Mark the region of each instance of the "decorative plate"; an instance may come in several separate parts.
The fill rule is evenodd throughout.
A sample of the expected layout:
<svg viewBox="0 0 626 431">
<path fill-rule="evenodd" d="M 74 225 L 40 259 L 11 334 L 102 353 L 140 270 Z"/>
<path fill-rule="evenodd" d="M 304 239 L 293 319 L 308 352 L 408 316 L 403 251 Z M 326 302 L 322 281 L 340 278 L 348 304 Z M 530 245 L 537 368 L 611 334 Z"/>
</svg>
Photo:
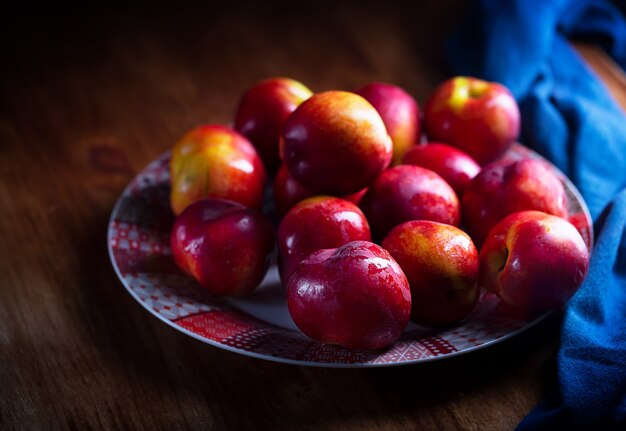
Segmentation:
<svg viewBox="0 0 626 431">
<path fill-rule="evenodd" d="M 212 296 L 191 279 L 180 272 L 172 260 L 168 237 L 175 217 L 169 207 L 169 152 L 151 163 L 127 186 L 113 209 L 108 228 L 108 248 L 113 267 L 125 288 L 145 309 L 170 326 L 205 343 L 240 354 L 273 361 L 311 366 L 334 367 L 375 367 L 417 363 L 450 357 L 479 349 L 511 337 L 535 325 L 548 315 L 523 315 L 505 306 L 492 294 L 483 292 L 476 307 L 468 317 L 454 326 L 437 329 L 423 327 L 410 323 L 399 340 L 388 348 L 375 351 L 351 350 L 314 341 L 299 332 L 289 315 L 283 290 L 280 283 L 276 266 L 272 265 L 262 284 L 247 298 L 219 298 Z M 570 221 L 578 228 L 589 247 L 593 240 L 591 219 L 584 201 L 573 185 L 561 172 L 553 168 L 564 184 L 569 198 Z M 517 143 L 505 156 L 511 158 L 542 157 Z"/>
</svg>

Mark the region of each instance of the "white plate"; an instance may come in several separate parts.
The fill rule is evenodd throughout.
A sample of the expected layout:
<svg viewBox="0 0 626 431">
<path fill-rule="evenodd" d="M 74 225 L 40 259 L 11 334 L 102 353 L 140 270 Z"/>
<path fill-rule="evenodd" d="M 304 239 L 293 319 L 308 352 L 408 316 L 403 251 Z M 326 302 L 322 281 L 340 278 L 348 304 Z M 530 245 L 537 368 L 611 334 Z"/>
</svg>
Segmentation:
<svg viewBox="0 0 626 431">
<path fill-rule="evenodd" d="M 181 273 L 173 262 L 169 245 L 169 236 L 174 217 L 169 207 L 169 153 L 166 153 L 146 167 L 128 186 L 118 200 L 112 212 L 108 229 L 108 248 L 113 267 L 122 283 L 133 297 L 151 313 L 172 327 L 205 343 L 240 354 L 280 362 L 321 367 L 377 367 L 418 363 L 455 356 L 489 346 L 518 334 L 536 324 L 548 315 L 524 315 L 504 305 L 492 294 L 482 293 L 476 307 L 468 317 L 454 326 L 436 329 L 423 327 L 410 323 L 399 340 L 388 348 L 376 351 L 352 350 L 313 341 L 299 332 L 288 314 L 284 293 L 274 264 L 261 285 L 248 298 L 220 299 L 212 296 L 192 280 Z M 562 173 L 553 168 L 564 183 L 569 199 L 570 220 L 579 230 L 588 244 L 592 244 L 592 225 L 588 210 L 578 191 Z M 504 157 L 541 157 L 517 143 Z"/>
</svg>

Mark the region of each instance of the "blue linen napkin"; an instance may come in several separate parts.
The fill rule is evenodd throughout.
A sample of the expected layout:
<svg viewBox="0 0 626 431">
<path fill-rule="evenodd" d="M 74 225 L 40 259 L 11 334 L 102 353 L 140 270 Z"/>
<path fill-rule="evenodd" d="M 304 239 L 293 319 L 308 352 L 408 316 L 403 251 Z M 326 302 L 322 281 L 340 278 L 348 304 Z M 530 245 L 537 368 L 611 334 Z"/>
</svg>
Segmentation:
<svg viewBox="0 0 626 431">
<path fill-rule="evenodd" d="M 622 67 L 626 67 L 626 23 L 618 9 L 607 1 L 577 0 L 477 0 L 473 8 L 473 17 L 449 40 L 448 53 L 454 72 L 500 82 L 509 87 L 519 102 L 522 115 L 522 142 L 548 158 L 569 176 L 583 194 L 594 220 L 596 239 L 587 280 L 566 307 L 557 362 L 558 370 L 558 387 L 523 420 L 517 430 L 602 429 L 626 429 L 626 117 L 604 88 L 568 43 L 569 38 L 589 40 L 605 48 Z"/>
</svg>

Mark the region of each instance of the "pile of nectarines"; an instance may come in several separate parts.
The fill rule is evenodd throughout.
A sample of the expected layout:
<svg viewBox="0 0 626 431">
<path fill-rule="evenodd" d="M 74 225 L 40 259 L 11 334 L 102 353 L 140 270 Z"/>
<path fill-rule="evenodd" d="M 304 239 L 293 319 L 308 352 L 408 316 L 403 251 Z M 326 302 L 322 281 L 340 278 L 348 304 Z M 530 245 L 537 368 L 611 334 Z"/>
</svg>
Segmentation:
<svg viewBox="0 0 626 431">
<path fill-rule="evenodd" d="M 171 208 L 177 216 L 171 235 L 172 254 L 177 265 L 214 295 L 247 295 L 262 282 L 275 248 L 289 312 L 302 332 L 316 340 L 352 348 L 377 349 L 397 341 L 410 319 L 429 326 L 450 325 L 466 317 L 476 305 L 481 287 L 495 294 L 505 303 L 534 313 L 560 307 L 578 290 L 588 270 L 589 251 L 579 232 L 567 220 L 567 199 L 562 182 L 547 163 L 536 159 L 514 160 L 503 156 L 519 135 L 520 115 L 516 101 L 504 86 L 468 77 L 457 77 L 440 84 L 425 105 L 423 119 L 415 99 L 399 87 L 375 82 L 355 91 L 330 91 L 314 94 L 302 84 L 286 78 L 267 79 L 251 87 L 240 100 L 233 128 L 217 125 L 200 126 L 184 135 L 173 149 L 171 160 Z M 272 193 L 266 195 L 268 176 L 273 178 Z M 264 196 L 272 196 L 274 203 L 268 206 Z"/>
</svg>

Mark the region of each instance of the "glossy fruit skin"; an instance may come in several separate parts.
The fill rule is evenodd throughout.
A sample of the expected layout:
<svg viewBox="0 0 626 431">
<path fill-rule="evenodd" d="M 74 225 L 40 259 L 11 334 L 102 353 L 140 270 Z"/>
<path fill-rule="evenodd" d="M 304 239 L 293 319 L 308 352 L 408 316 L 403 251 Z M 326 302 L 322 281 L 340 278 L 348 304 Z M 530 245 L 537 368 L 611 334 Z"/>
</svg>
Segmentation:
<svg viewBox="0 0 626 431">
<path fill-rule="evenodd" d="M 234 128 L 240 133 L 248 138 L 255 147 L 260 155 L 268 172 L 272 175 L 276 172 L 280 164 L 279 151 L 279 141 L 282 127 L 286 119 L 301 103 L 312 95 L 311 91 L 300 82 L 287 78 L 278 77 L 264 80 L 257 83 L 246 92 L 240 101 L 236 112 Z"/>
<path fill-rule="evenodd" d="M 470 313 L 478 300 L 479 290 L 477 283 L 479 264 L 477 250 L 469 236 L 457 227 L 425 220 L 406 222 L 396 227 L 386 236 L 381 245 L 387 250 L 400 266 L 407 277 L 411 289 L 412 303 L 412 319 L 418 323 L 432 326 L 449 325 L 462 319 Z"/>
<path fill-rule="evenodd" d="M 493 161 L 505 152 L 518 137 L 520 129 L 520 112 L 516 101 L 507 88 L 500 84 L 469 77 L 456 77 L 446 81 L 436 88 L 424 107 L 424 124 L 429 141 L 443 142 L 459 148 L 468 154 L 482 166 Z"/>
<path fill-rule="evenodd" d="M 293 207 L 281 221 L 278 231 L 278 246 L 281 257 L 279 267 L 282 280 L 285 282 L 297 264 L 312 253 L 319 250 L 339 247 L 349 242 L 358 240 L 371 241 L 371 234 L 368 222 L 360 209 L 354 204 L 343 199 L 327 196 L 316 196 L 304 200 Z"/>
<path fill-rule="evenodd" d="M 248 294 L 260 284 L 266 273 L 274 246 L 274 233 L 271 223 L 261 214 L 232 201 L 212 198 L 208 198 L 196 202 L 188 207 L 177 217 L 173 227 L 170 240 L 173 258 L 181 270 L 195 279 L 210 293 L 220 296 L 243 296 Z"/>
<path fill-rule="evenodd" d="M 295 180 L 289 173 L 284 163 L 279 169 L 274 180 L 274 197 L 275 205 L 278 216 L 282 218 L 293 206 L 305 199 L 315 195 L 306 189 Z M 367 190 L 364 189 L 359 192 L 344 196 L 341 198 L 357 205 Z"/>
<path fill-rule="evenodd" d="M 411 307 L 411 297 L 408 282 L 403 272 L 387 251 L 374 243 L 363 241 L 355 241 L 338 248 L 317 251 L 298 264 L 288 282 L 287 287 L 288 309 L 298 328 L 312 339 L 326 343 L 338 344 L 351 349 L 378 349 L 394 343 L 399 337 L 408 323 Z"/>
<path fill-rule="evenodd" d="M 301 104 L 286 120 L 283 129 L 281 145 L 281 157 L 292 177 L 305 188 L 316 194 L 325 194 L 339 196 L 355 193 L 368 186 L 390 163 L 392 155 L 392 142 L 380 116 L 374 107 L 359 95 L 343 91 L 331 91 L 316 94 Z"/>
<path fill-rule="evenodd" d="M 360 206 L 369 221 L 374 238 L 382 239 L 392 228 L 407 221 L 416 220 L 430 220 L 458 226 L 460 222 L 460 207 L 458 198 L 454 191 L 441 177 L 431 170 L 411 165 L 399 165 L 383 172 L 369 188 L 367 192 L 360 202 Z"/>
<path fill-rule="evenodd" d="M 432 170 L 441 176 L 455 191 L 459 197 L 462 196 L 465 190 L 473 178 L 477 175 L 480 170 L 480 166 L 466 153 L 456 148 L 446 144 L 433 142 L 423 145 L 418 145 L 411 148 L 404 156 L 401 163 L 419 166 Z"/>
<path fill-rule="evenodd" d="M 374 106 L 380 115 L 393 142 L 393 150 L 392 165 L 398 165 L 404 154 L 413 146 L 419 143 L 421 134 L 420 115 L 419 106 L 413 97 L 400 87 L 385 83 L 376 82 L 366 85 L 355 92 L 363 97 Z"/>
<path fill-rule="evenodd" d="M 587 273 L 589 264 L 589 252 L 582 237 L 573 225 L 564 219 L 537 211 L 524 211 L 509 215 L 497 224 L 490 232 L 480 252 L 480 269 L 479 284 L 499 296 L 507 304 L 531 311 L 543 311 L 561 307 L 571 298 L 581 285 Z"/>
<path fill-rule="evenodd" d="M 546 162 L 534 159 L 524 159 L 520 160 L 506 160 L 498 161 L 484 167 L 478 175 L 471 182 L 462 198 L 462 208 L 465 228 L 477 245 L 481 245 L 489 231 L 501 220 L 509 214 L 526 210 L 535 210 L 562 217 L 567 219 L 567 197 L 562 183 Z"/>
<path fill-rule="evenodd" d="M 263 201 L 263 191 L 266 175 L 263 164 L 255 149 L 246 138 L 228 127 L 217 125 L 205 125 L 192 130 L 180 139 L 173 149 L 170 164 L 171 188 L 170 201 L 173 212 L 178 215 L 189 205 L 198 200 L 209 197 L 221 198 L 236 201 L 249 208 L 260 209 Z"/>
<path fill-rule="evenodd" d="M 278 170 L 274 182 L 274 198 L 276 210 L 279 217 L 283 217 L 291 208 L 299 202 L 309 197 L 313 197 L 313 194 L 296 181 L 289 173 L 285 165 L 283 163 Z"/>
</svg>

